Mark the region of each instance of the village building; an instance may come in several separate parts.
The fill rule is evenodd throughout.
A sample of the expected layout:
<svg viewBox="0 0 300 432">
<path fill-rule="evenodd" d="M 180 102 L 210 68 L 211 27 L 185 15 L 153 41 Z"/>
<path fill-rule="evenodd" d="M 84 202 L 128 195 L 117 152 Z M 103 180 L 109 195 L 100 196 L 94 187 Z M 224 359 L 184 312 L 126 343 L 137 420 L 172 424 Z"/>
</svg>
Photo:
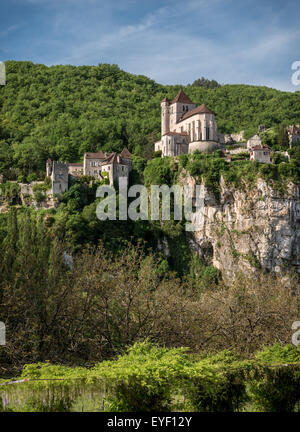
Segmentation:
<svg viewBox="0 0 300 432">
<path fill-rule="evenodd" d="M 52 194 L 60 194 L 66 192 L 68 189 L 68 184 L 69 176 L 77 178 L 85 175 L 98 180 L 103 178 L 103 172 L 107 173 L 110 185 L 113 185 L 116 180 L 121 177 L 128 177 L 132 169 L 132 156 L 128 150 L 125 147 L 120 154 L 116 153 L 103 153 L 101 150 L 96 153 L 85 153 L 83 164 L 77 163 L 58 162 L 48 159 L 46 165 L 46 173 L 47 177 L 51 177 L 52 183 Z"/>
<path fill-rule="evenodd" d="M 177 156 L 181 154 L 193 153 L 196 149 L 202 152 L 210 152 L 223 147 L 224 137 L 218 131 L 214 113 L 204 105 L 197 107 L 181 89 L 180 91 L 172 102 L 165 98 L 161 103 L 161 140 L 155 143 L 155 151 L 161 151 L 162 156 Z"/>
<path fill-rule="evenodd" d="M 101 178 L 101 171 L 102 163 L 108 158 L 110 154 L 104 153 L 100 150 L 98 152 L 94 153 L 89 152 L 84 154 L 83 170 L 84 174 L 84 175 L 89 176 L 96 178 L 96 179 Z"/>
<path fill-rule="evenodd" d="M 68 174 L 73 177 L 77 178 L 82 176 L 84 171 L 83 164 L 81 163 L 68 163 Z"/>
<path fill-rule="evenodd" d="M 103 162 L 101 168 L 101 172 L 104 173 L 104 172 L 108 173 L 109 181 L 110 185 L 113 185 L 115 181 L 116 181 L 121 177 L 129 177 L 129 174 L 132 169 L 132 161 L 131 156 L 128 150 L 124 149 L 121 154 L 113 153 Z"/>
<path fill-rule="evenodd" d="M 293 146 L 297 144 L 300 144 L 300 128 L 295 125 L 291 125 L 288 130 L 288 134 L 289 138 L 290 146 Z"/>
<path fill-rule="evenodd" d="M 260 138 L 257 134 L 253 136 L 247 141 L 247 149 L 250 151 L 252 148 L 257 147 L 262 147 L 262 143 Z"/>
<path fill-rule="evenodd" d="M 52 195 L 58 194 L 62 194 L 68 190 L 68 180 L 69 176 L 68 167 L 68 162 L 63 162 L 51 161 L 49 158 L 46 163 L 46 175 L 51 178 L 51 183 Z"/>
<path fill-rule="evenodd" d="M 265 147 L 261 146 L 255 146 L 257 147 L 253 147 L 249 150 L 250 152 L 250 160 L 252 161 L 256 161 L 260 163 L 272 163 L 272 156 L 271 158 L 272 153 L 270 148 L 266 146 Z"/>
</svg>

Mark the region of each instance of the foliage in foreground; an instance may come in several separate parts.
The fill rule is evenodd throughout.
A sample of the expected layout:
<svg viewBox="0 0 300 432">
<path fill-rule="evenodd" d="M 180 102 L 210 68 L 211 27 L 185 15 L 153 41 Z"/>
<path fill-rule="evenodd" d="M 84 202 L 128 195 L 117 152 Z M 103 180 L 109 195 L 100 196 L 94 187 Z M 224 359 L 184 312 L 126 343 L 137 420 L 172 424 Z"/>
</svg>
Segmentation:
<svg viewBox="0 0 300 432">
<path fill-rule="evenodd" d="M 237 275 L 236 279 L 229 287 L 216 278 L 213 271 L 208 272 L 209 267 L 195 266 L 197 277 L 192 277 L 188 274 L 180 277 L 171 270 L 162 256 L 145 249 L 140 243 L 128 244 L 114 254 L 102 242 L 96 247 L 86 246 L 72 257 L 72 265 L 66 259 L 66 252 L 70 253 L 68 247 L 55 236 L 48 216 L 44 219 L 43 214 L 21 210 L 8 212 L 4 226 L 0 224 L 0 315 L 7 328 L 7 346 L 0 351 L 0 367 L 14 373 L 26 363 L 46 361 L 83 365 L 109 359 L 121 353 L 126 346 L 147 338 L 156 343 L 172 348 L 186 346 L 194 352 L 203 353 L 227 348 L 243 355 L 250 356 L 265 345 L 276 342 L 289 343 L 292 323 L 298 319 L 299 303 L 298 281 L 292 278 L 290 290 L 277 276 L 258 271 L 255 282 L 242 275 Z"/>
<path fill-rule="evenodd" d="M 0 394 L 2 401 L 2 410 L 31 411 L 68 411 L 76 409 L 76 400 L 86 393 L 94 400 L 95 409 L 104 411 L 147 412 L 184 409 L 189 411 L 222 412 L 245 411 L 250 410 L 285 412 L 297 410 L 300 402 L 299 382 L 300 378 L 300 349 L 290 345 L 286 346 L 275 345 L 264 349 L 254 360 L 242 360 L 228 350 L 200 358 L 190 354 L 183 348 L 160 348 L 146 341 L 136 343 L 115 360 L 100 363 L 91 368 L 70 368 L 43 363 L 26 365 L 19 379 L 28 379 L 26 383 L 0 387 Z M 277 364 L 278 358 L 285 357 L 287 350 L 292 356 L 293 360 L 297 359 L 297 364 L 288 361 L 284 364 Z M 263 360 L 268 357 L 268 364 Z"/>
</svg>

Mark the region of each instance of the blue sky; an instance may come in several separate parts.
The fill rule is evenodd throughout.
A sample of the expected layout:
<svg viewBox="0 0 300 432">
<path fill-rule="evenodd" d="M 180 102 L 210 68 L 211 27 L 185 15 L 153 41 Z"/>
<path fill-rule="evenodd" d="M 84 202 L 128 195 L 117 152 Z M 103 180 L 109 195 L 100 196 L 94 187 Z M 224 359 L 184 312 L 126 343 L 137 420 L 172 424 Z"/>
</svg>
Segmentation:
<svg viewBox="0 0 300 432">
<path fill-rule="evenodd" d="M 239 83 L 265 85 L 283 90 L 300 91 L 300 86 L 293 86 L 291 82 L 291 64 L 295 61 L 300 61 L 300 0 L 115 0 L 0 0 L 0 62 L 11 59 L 30 60 L 36 63 L 52 64 L 95 65 L 102 63 L 115 63 L 128 72 L 145 75 L 163 84 L 187 84 L 202 76 L 224 83 Z"/>
</svg>

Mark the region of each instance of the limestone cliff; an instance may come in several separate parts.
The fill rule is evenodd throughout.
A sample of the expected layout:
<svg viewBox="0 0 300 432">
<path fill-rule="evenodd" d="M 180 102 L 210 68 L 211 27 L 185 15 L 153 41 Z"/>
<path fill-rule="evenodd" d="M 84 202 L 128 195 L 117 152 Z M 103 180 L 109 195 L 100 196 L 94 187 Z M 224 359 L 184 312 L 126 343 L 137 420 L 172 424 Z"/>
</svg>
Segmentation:
<svg viewBox="0 0 300 432">
<path fill-rule="evenodd" d="M 203 208 L 198 216 L 193 215 L 192 221 L 198 225 L 195 232 L 191 234 L 190 241 L 192 247 L 209 262 L 222 271 L 224 279 L 231 280 L 238 271 L 250 273 L 261 267 L 278 272 L 288 270 L 300 272 L 300 187 L 290 183 L 284 194 L 274 189 L 264 181 L 259 179 L 254 187 L 248 189 L 229 186 L 221 179 L 221 192 L 218 200 L 202 183 L 199 194 L 203 204 Z M 187 174 L 182 181 L 193 187 L 195 198 L 196 188 L 196 180 Z"/>
</svg>

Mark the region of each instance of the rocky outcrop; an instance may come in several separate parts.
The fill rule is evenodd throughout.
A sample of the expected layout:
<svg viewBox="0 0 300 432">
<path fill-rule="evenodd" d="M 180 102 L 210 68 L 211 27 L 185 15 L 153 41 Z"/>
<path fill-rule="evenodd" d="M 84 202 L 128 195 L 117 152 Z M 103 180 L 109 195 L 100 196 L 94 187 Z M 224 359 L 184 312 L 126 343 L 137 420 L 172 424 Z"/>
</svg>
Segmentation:
<svg viewBox="0 0 300 432">
<path fill-rule="evenodd" d="M 37 196 L 34 190 L 34 186 L 44 185 L 44 182 L 18 183 L 15 181 L 8 182 L 17 185 L 16 189 L 13 193 L 13 195 L 10 194 L 6 195 L 3 191 L 0 184 L 0 213 L 4 213 L 9 211 L 11 205 L 15 205 L 31 207 L 37 210 L 56 209 L 58 208 L 59 203 L 56 197 L 53 196 L 51 189 L 44 191 Z"/>
<path fill-rule="evenodd" d="M 275 272 L 296 271 L 300 272 L 300 187 L 290 183 L 284 195 L 259 178 L 255 187 L 250 190 L 246 186 L 242 189 L 226 185 L 222 178 L 220 186 L 221 188 L 220 199 L 216 199 L 214 195 L 202 184 L 198 193 L 198 197 L 203 206 L 199 212 L 193 215 L 192 222 L 196 224 L 195 232 L 189 234 L 191 247 L 206 260 L 222 271 L 223 277 L 228 280 L 232 280 L 237 272 L 242 271 L 248 274 L 254 273 L 258 268 L 264 268 Z M 196 199 L 196 180 L 188 175 L 185 175 L 183 182 L 193 187 L 194 193 Z"/>
<path fill-rule="evenodd" d="M 236 134 L 225 134 L 224 138 L 225 142 L 225 144 L 238 143 L 243 141 L 244 139 L 244 131 L 242 131 Z"/>
</svg>

